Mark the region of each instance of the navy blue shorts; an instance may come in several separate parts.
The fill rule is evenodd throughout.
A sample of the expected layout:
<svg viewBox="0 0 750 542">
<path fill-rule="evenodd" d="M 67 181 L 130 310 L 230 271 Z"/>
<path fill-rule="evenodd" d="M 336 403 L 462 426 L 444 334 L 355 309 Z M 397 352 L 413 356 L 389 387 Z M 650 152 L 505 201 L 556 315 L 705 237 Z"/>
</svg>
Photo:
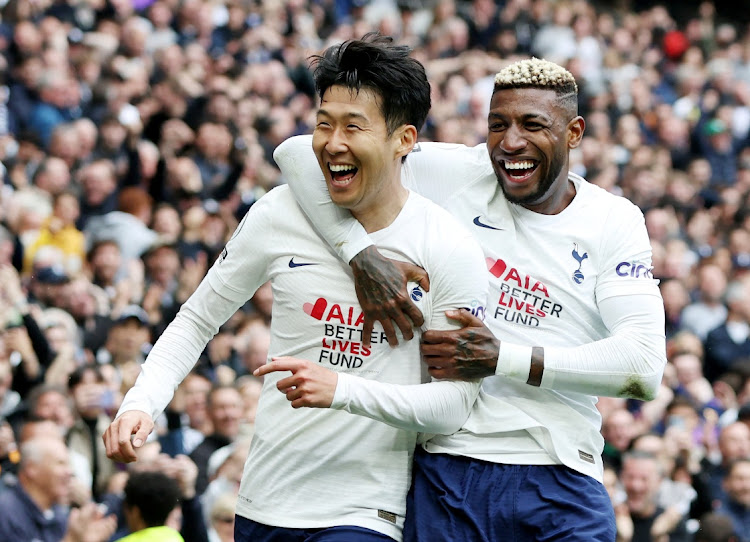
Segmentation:
<svg viewBox="0 0 750 542">
<path fill-rule="evenodd" d="M 393 542 L 394 539 L 376 531 L 356 526 L 338 526 L 327 528 L 301 529 L 270 526 L 256 522 L 241 516 L 235 516 L 234 538 L 235 542 L 382 542 L 386 541 Z"/>
<path fill-rule="evenodd" d="M 613 542 L 616 537 L 614 511 L 604 485 L 592 478 L 560 465 L 529 466 L 496 464 L 464 457 L 428 453 L 418 447 L 415 457 L 412 486 L 408 497 L 404 536 L 405 542 L 463 542 L 588 541 Z"/>
</svg>

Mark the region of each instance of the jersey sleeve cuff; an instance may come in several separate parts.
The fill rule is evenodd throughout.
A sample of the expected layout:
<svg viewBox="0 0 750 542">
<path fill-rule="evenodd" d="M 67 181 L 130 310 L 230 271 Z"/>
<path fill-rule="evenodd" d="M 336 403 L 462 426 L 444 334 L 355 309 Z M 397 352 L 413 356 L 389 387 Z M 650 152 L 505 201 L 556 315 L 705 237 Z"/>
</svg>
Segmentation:
<svg viewBox="0 0 750 542">
<path fill-rule="evenodd" d="M 349 394 L 351 375 L 339 372 L 337 380 L 337 384 L 332 403 L 330 408 L 338 410 L 346 410 L 349 404 Z"/>
</svg>

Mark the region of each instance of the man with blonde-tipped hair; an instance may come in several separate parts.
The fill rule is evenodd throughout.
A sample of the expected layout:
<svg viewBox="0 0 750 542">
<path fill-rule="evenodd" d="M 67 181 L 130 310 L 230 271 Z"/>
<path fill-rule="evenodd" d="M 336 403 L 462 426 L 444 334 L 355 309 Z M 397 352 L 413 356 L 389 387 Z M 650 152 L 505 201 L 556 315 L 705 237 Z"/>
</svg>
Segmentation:
<svg viewBox="0 0 750 542">
<path fill-rule="evenodd" d="M 465 311 L 448 314 L 463 326 L 460 330 L 423 332 L 421 354 L 432 376 L 443 379 L 483 378 L 481 391 L 464 426 L 453 435 L 432 437 L 415 454 L 413 482 L 406 516 L 405 539 L 418 541 L 573 540 L 613 541 L 616 533 L 612 505 L 603 484 L 601 418 L 596 408 L 597 396 L 650 400 L 656 394 L 666 361 L 663 304 L 651 267 L 651 250 L 642 212 L 626 199 L 612 195 L 570 171 L 569 152 L 579 146 L 586 125 L 577 108 L 577 87 L 574 77 L 562 67 L 546 60 L 528 59 L 511 64 L 497 74 L 489 111 L 487 143 L 473 148 L 441 143 L 422 143 L 405 159 L 405 185 L 445 207 L 472 231 L 484 251 L 490 284 L 489 302 L 484 322 Z M 404 278 L 391 262 L 382 258 L 357 223 L 328 206 L 322 174 L 318 183 L 309 183 L 316 165 L 303 135 L 281 144 L 274 156 L 306 213 L 339 256 L 352 266 L 368 319 L 364 325 L 382 324 L 385 330 L 409 329 L 410 300 L 403 290 Z"/>
</svg>

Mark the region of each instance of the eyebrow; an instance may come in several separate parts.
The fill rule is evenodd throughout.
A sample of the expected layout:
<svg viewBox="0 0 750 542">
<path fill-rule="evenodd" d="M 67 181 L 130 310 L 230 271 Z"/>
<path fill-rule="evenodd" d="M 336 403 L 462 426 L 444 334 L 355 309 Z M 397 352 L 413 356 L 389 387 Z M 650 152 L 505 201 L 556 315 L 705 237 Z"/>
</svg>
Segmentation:
<svg viewBox="0 0 750 542">
<path fill-rule="evenodd" d="M 548 122 L 552 122 L 552 120 L 549 116 L 539 113 L 535 114 L 526 114 L 521 117 L 523 121 L 538 120 Z M 502 119 L 506 118 L 506 115 L 502 115 L 491 111 L 488 115 L 488 119 Z"/>
<path fill-rule="evenodd" d="M 368 118 L 364 114 L 356 112 L 352 112 L 344 115 L 344 118 L 351 119 L 358 119 L 365 122 L 369 122 Z M 324 109 L 319 109 L 316 116 L 321 116 L 332 117 L 331 113 Z"/>
</svg>

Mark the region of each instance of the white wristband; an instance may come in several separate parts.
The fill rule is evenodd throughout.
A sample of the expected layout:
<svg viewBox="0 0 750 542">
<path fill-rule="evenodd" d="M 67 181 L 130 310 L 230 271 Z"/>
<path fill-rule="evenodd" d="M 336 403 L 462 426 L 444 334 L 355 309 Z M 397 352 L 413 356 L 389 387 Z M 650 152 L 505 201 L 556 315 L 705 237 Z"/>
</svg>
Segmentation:
<svg viewBox="0 0 750 542">
<path fill-rule="evenodd" d="M 502 341 L 500 346 L 496 374 L 505 376 L 525 382 L 528 380 L 530 371 L 531 363 L 532 347 L 509 343 Z"/>
</svg>

